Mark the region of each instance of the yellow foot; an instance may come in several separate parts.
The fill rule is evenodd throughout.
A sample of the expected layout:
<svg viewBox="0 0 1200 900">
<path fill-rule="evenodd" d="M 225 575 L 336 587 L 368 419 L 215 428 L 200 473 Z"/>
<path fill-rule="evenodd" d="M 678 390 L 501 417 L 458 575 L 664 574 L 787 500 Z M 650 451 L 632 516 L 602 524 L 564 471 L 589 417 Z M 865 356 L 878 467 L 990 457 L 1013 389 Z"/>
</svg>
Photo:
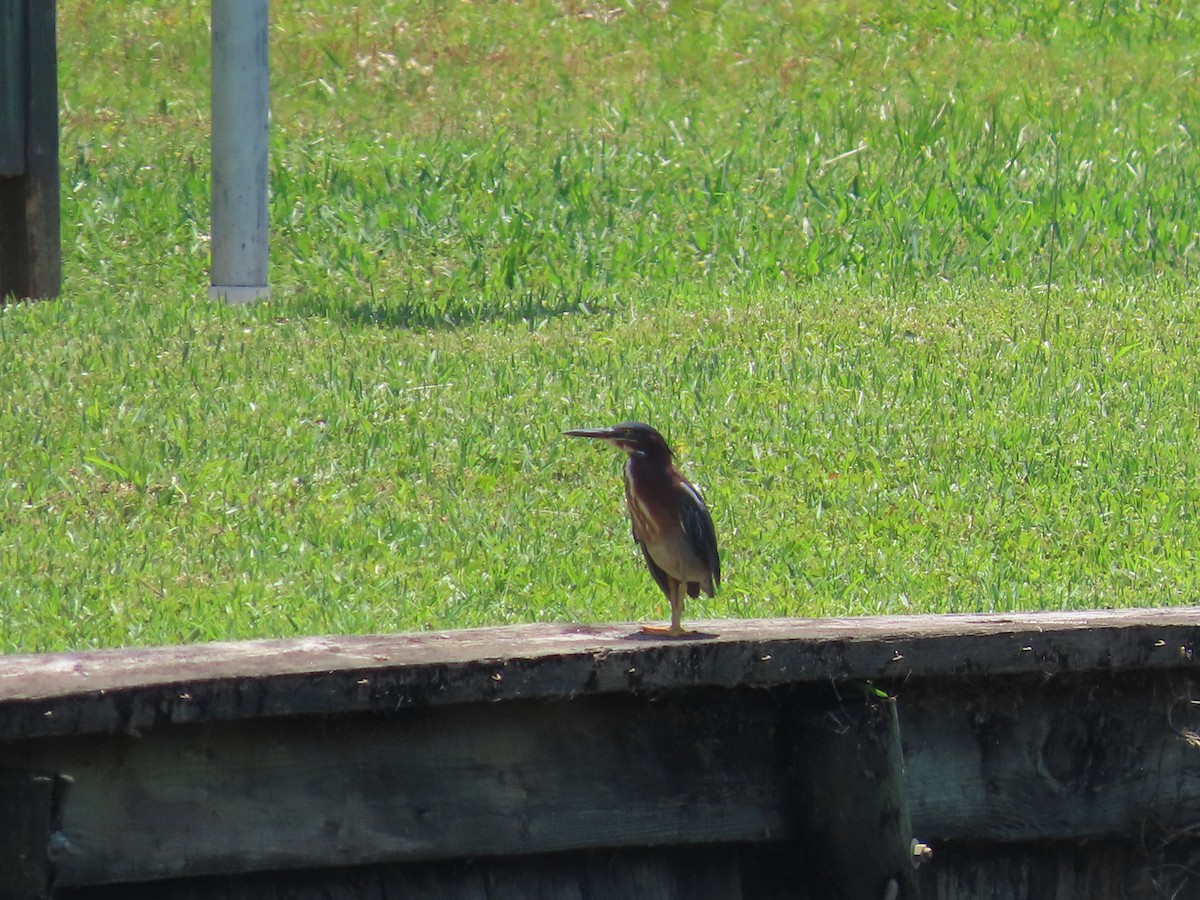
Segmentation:
<svg viewBox="0 0 1200 900">
<path fill-rule="evenodd" d="M 643 625 L 641 629 L 641 633 L 649 635 L 661 635 L 677 637 L 686 635 L 690 633 L 680 625 L 661 626 L 651 625 Z"/>
</svg>

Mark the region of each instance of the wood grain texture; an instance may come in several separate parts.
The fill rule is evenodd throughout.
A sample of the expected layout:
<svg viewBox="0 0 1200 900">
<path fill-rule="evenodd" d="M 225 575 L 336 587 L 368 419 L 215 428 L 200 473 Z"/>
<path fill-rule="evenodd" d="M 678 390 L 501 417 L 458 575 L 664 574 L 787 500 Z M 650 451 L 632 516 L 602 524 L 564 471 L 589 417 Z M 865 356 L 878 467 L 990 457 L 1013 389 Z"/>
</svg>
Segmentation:
<svg viewBox="0 0 1200 900">
<path fill-rule="evenodd" d="M 1186 675 L 1098 673 L 1050 680 L 1010 679 L 952 685 L 921 685 L 899 694 L 909 799 L 914 831 L 924 841 L 958 840 L 1004 842 L 1099 839 L 1140 835 L 1148 825 L 1176 830 L 1191 829 L 1200 816 L 1200 683 Z"/>
<path fill-rule="evenodd" d="M 884 899 L 894 889 L 893 900 L 913 900 L 919 895 L 911 853 L 912 835 L 901 755 L 901 743 L 895 702 L 860 689 L 844 693 L 825 705 L 800 695 L 784 714 L 796 798 L 790 805 L 794 813 L 799 845 L 806 863 L 806 881 L 814 895 L 828 900 Z"/>
<path fill-rule="evenodd" d="M 484 859 L 415 865 L 362 867 L 349 869 L 284 872 L 159 882 L 142 886 L 127 884 L 62 891 L 62 900 L 258 900 L 502 900 L 513 897 L 523 900 L 557 900 L 579 896 L 591 900 L 628 900 L 642 897 L 657 900 L 733 900 L 744 897 L 760 900 L 810 900 L 802 884 L 777 877 L 773 887 L 757 878 L 759 872 L 777 873 L 779 869 L 769 853 L 756 848 L 739 846 L 601 851 L 504 859 Z"/>
<path fill-rule="evenodd" d="M 629 900 L 636 897 L 672 900 L 812 900 L 803 883 L 780 877 L 764 883 L 755 874 L 773 869 L 772 861 L 752 848 L 689 848 L 571 854 L 507 860 L 481 860 L 430 865 L 291 872 L 104 887 L 60 892 L 61 900 L 412 900 L 498 900 L 489 890 L 533 882 L 532 870 L 570 872 L 589 900 Z M 918 876 L 923 900 L 1145 900 L 1200 897 L 1200 867 L 1195 852 L 1166 851 L 1127 841 L 1094 841 L 1082 843 L 990 844 L 955 844 L 943 848 L 936 863 L 921 867 Z M 557 895 L 527 893 L 522 900 L 557 900 Z"/>
<path fill-rule="evenodd" d="M 623 696 L 593 698 L 585 703 L 536 701 L 408 710 L 387 716 L 232 723 L 178 727 L 146 739 L 121 735 L 40 740 L 0 749 L 0 766 L 47 766 L 73 779 L 63 812 L 56 882 L 62 887 L 237 872 L 555 852 L 582 848 L 643 847 L 781 840 L 789 833 L 783 748 L 776 738 L 779 712 L 772 698 L 762 693 L 729 692 L 721 698 L 654 700 Z"/>
<path fill-rule="evenodd" d="M 54 823 L 55 776 L 50 775 L 0 769 L 0 849 L 0 897 L 39 897 L 48 892 L 52 879 L 50 861 L 45 851 Z"/>
<path fill-rule="evenodd" d="M 422 634 L 308 638 L 59 654 L 0 657 L 0 740 L 43 735 L 104 732 L 143 732 L 161 725 L 294 715 L 393 710 L 407 706 L 669 690 L 686 687 L 762 686 L 868 679 L 899 683 L 915 678 L 960 679 L 972 676 L 1037 675 L 1136 669 L 1193 669 L 1200 642 L 1200 610 L 1175 608 L 1004 616 L 943 616 L 713 621 L 688 625 L 715 637 L 683 641 L 640 636 L 637 626 L 531 625 Z"/>
<path fill-rule="evenodd" d="M 966 843 L 946 845 L 931 863 L 919 869 L 923 900 L 1121 900 L 1183 900 L 1200 896 L 1200 855 L 1186 847 L 1164 848 L 1148 846 L 1140 839 L 1124 841 L 1048 842 L 1025 844 Z"/>
</svg>

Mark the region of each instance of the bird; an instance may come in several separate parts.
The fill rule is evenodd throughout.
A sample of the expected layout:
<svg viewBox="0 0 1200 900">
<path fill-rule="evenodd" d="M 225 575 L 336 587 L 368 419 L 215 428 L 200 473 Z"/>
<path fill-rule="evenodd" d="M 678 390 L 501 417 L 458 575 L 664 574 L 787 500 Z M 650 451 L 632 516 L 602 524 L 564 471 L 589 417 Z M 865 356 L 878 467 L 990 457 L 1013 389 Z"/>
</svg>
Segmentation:
<svg viewBox="0 0 1200 900">
<path fill-rule="evenodd" d="M 701 591 L 713 598 L 721 578 L 720 556 L 712 517 L 700 493 L 673 465 L 673 454 L 666 441 L 656 429 L 642 422 L 628 421 L 609 427 L 566 430 L 563 435 L 603 441 L 625 452 L 624 482 L 633 538 L 640 548 L 649 571 L 666 596 L 671 607 L 671 621 L 669 627 L 643 626 L 644 633 L 677 637 L 687 634 L 681 623 L 685 595 L 696 599 Z"/>
</svg>

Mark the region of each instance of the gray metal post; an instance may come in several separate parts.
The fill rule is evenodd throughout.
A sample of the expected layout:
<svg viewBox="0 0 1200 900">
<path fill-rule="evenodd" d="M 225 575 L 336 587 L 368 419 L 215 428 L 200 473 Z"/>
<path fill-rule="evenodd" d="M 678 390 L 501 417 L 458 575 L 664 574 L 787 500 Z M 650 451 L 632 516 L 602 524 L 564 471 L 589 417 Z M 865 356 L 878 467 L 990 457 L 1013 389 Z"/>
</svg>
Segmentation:
<svg viewBox="0 0 1200 900">
<path fill-rule="evenodd" d="M 268 152 L 268 0 L 212 0 L 212 92 L 211 103 L 212 127 L 211 284 L 208 297 L 234 303 L 245 303 L 268 296 L 268 219 L 267 196 Z"/>
</svg>

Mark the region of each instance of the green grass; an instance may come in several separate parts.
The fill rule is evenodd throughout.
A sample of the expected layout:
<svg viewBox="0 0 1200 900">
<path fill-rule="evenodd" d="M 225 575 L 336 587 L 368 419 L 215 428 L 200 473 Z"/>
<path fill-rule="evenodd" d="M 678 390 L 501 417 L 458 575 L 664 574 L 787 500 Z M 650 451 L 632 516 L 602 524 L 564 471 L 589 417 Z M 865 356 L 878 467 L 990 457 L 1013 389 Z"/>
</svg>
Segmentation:
<svg viewBox="0 0 1200 900">
<path fill-rule="evenodd" d="M 65 284 L 61 300 L 0 310 L 0 651 L 34 650 L 311 633 L 421 629 L 542 620 L 596 621 L 663 617 L 663 603 L 629 541 L 616 454 L 558 437 L 560 429 L 640 417 L 665 431 L 713 506 L 727 579 L 718 598 L 689 603 L 690 617 L 1082 608 L 1193 601 L 1200 503 L 1200 328 L 1191 281 L 1200 211 L 1200 156 L 1193 140 L 1200 24 L 1176 4 L 1144 4 L 1138 13 L 1062 3 L 991 5 L 985 17 L 940 3 L 448 4 L 273 3 L 272 301 L 241 310 L 207 303 L 207 5 L 59 3 Z"/>
</svg>

